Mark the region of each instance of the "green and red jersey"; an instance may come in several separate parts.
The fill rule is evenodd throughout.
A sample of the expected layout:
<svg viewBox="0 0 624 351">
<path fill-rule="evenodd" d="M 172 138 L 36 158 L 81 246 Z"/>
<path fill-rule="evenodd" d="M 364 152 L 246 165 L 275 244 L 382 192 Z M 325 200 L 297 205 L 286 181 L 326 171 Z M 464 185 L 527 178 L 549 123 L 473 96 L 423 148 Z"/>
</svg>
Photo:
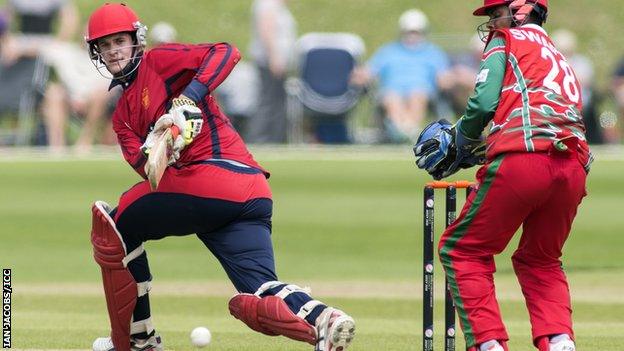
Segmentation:
<svg viewBox="0 0 624 351">
<path fill-rule="evenodd" d="M 530 24 L 519 27 L 497 30 L 492 36 L 484 52 L 474 94 L 469 99 L 465 115 L 461 118 L 460 131 L 470 138 L 478 138 L 486 126 L 491 122 L 490 130 L 487 139 L 487 157 L 490 161 L 499 154 L 515 152 L 547 152 L 557 141 L 574 138 L 578 140 L 577 147 L 580 162 L 588 169 L 592 159 L 585 137 L 585 129 L 581 113 L 582 106 L 580 85 L 574 72 L 564 57 L 555 47 L 546 33 L 540 26 Z"/>
</svg>

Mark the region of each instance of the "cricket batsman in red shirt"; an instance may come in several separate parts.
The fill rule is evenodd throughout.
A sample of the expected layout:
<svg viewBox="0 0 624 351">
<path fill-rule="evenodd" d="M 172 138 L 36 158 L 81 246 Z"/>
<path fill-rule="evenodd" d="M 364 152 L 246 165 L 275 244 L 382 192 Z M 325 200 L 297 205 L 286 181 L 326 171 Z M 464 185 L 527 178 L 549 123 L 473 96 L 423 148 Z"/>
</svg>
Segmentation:
<svg viewBox="0 0 624 351">
<path fill-rule="evenodd" d="M 473 13 L 478 16 L 489 16 L 489 21 L 478 27 L 486 43 L 474 93 L 469 99 L 465 113 L 455 125 L 442 121 L 434 122 L 424 130 L 414 149 L 418 167 L 425 169 L 437 180 L 446 177 L 461 169 L 481 163 L 483 148 L 482 132 L 489 124 L 489 132 L 485 141 L 485 164 L 477 171 L 478 190 L 470 195 L 459 217 L 444 233 L 439 244 L 439 255 L 449 282 L 468 351 L 504 351 L 509 337 L 504 326 L 496 298 L 493 277 L 495 270 L 494 256 L 503 251 L 518 228 L 523 227 L 520 242 L 512 257 L 513 266 L 525 298 L 530 318 L 534 346 L 541 351 L 575 351 L 569 289 L 560 258 L 579 204 L 585 195 L 586 178 L 592 159 L 584 134 L 580 85 L 574 72 L 542 27 L 548 12 L 548 0 L 484 0 L 483 5 Z"/>
<path fill-rule="evenodd" d="M 98 71 L 112 78 L 111 86 L 122 85 L 123 92 L 113 115 L 113 125 L 125 159 L 144 180 L 121 195 L 118 206 L 113 209 L 101 200 L 94 203 L 91 236 L 96 262 L 100 265 L 111 327 L 111 337 L 98 338 L 93 344 L 93 351 L 164 350 L 163 342 L 152 324 L 149 301 L 151 275 L 143 242 L 167 237 L 195 234 L 220 262 L 238 292 L 229 302 L 229 312 L 254 330 L 272 336 L 281 335 L 311 344 L 319 351 L 337 351 L 346 349 L 354 337 L 355 321 L 343 312 L 312 298 L 308 291 L 296 285 L 280 282 L 276 276 L 271 238 L 272 196 L 267 180 L 270 174 L 256 162 L 226 116 L 220 110 L 211 93 L 228 75 L 240 59 L 238 49 L 226 43 L 192 45 L 171 43 L 146 51 L 146 28 L 128 5 L 107 3 L 94 11 L 89 20 L 86 39 L 91 57 Z M 169 164 L 156 190 L 152 192 L 144 171 L 145 159 L 157 136 L 167 128 L 175 125 L 180 133 L 175 140 Z"/>
</svg>

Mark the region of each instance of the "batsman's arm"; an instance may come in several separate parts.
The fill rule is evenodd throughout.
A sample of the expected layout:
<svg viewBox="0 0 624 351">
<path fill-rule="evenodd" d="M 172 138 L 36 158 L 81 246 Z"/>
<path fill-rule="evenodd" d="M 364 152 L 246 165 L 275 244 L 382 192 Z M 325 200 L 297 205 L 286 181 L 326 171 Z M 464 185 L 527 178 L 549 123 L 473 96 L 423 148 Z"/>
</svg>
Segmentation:
<svg viewBox="0 0 624 351">
<path fill-rule="evenodd" d="M 468 138 L 473 139 L 478 139 L 487 125 L 493 117 L 498 107 L 500 99 L 505 71 L 506 63 L 505 43 L 502 38 L 497 37 L 490 41 L 484 52 L 476 82 L 474 93 L 468 100 L 466 110 L 464 116 L 462 116 L 458 131 Z"/>
<path fill-rule="evenodd" d="M 241 56 L 239 50 L 235 47 L 227 43 L 219 43 L 212 45 L 202 60 L 196 75 L 191 82 L 185 89 L 182 94 L 196 102 L 203 100 L 205 96 L 216 89 L 226 78 L 230 73 L 234 67 L 240 60 Z"/>
</svg>

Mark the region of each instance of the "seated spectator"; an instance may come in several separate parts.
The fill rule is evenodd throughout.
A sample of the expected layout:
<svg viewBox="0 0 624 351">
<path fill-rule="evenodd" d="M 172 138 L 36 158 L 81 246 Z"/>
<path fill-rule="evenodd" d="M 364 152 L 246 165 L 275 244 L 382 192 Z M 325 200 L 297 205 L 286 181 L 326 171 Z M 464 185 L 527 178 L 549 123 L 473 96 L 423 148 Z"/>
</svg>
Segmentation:
<svg viewBox="0 0 624 351">
<path fill-rule="evenodd" d="M 611 131 L 600 126 L 598 109 L 601 99 L 601 93 L 595 88 L 594 70 L 594 66 L 592 61 L 588 57 L 577 52 L 577 38 L 574 33 L 566 29 L 558 29 L 552 33 L 551 38 L 558 50 L 566 57 L 568 62 L 575 72 L 581 86 L 581 93 L 583 104 L 583 109 L 582 113 L 586 130 L 586 135 L 587 139 L 590 144 L 601 144 L 615 137 Z"/>
<path fill-rule="evenodd" d="M 56 41 L 69 41 L 77 31 L 78 15 L 74 3 L 70 0 L 41 0 L 37 1 L 23 0 L 8 0 L 7 9 L 12 21 L 16 21 L 16 33 L 12 34 L 5 42 L 2 49 L 2 61 L 5 66 L 9 66 L 21 57 L 36 57 L 41 56 L 42 50 L 48 48 Z M 60 86 L 52 84 L 47 87 L 42 106 L 42 112 L 46 129 L 47 140 L 50 146 L 59 147 L 65 145 L 65 130 L 67 115 L 62 113 L 60 107 L 63 102 Z M 54 23 L 57 19 L 59 23 L 57 35 L 53 35 Z"/>
<path fill-rule="evenodd" d="M 108 111 L 109 97 L 107 80 L 95 73 L 87 53 L 87 49 L 71 42 L 77 31 L 78 17 L 77 8 L 71 0 L 42 0 L 38 1 L 20 0 L 9 0 L 9 10 L 18 25 L 16 27 L 19 31 L 13 35 L 8 48 L 2 52 L 3 62 L 10 62 L 20 57 L 40 57 L 51 70 L 53 79 L 47 83 L 41 107 L 48 145 L 54 149 L 64 146 L 67 141 L 66 134 L 70 115 L 85 116 L 76 143 L 76 150 L 86 152 L 94 142 L 99 126 Z M 113 129 L 108 126 L 102 136 L 102 140 L 111 142 L 110 133 L 105 132 Z M 54 21 L 59 22 L 57 34 L 53 35 Z"/>
<path fill-rule="evenodd" d="M 86 53 L 87 49 L 73 43 L 61 41 L 54 41 L 41 50 L 44 59 L 53 69 L 58 81 L 49 83 L 44 104 L 48 118 L 61 121 L 59 128 L 65 131 L 70 114 L 85 117 L 78 138 L 75 143 L 76 151 L 83 153 L 88 152 L 96 140 L 98 130 L 103 130 L 105 134 L 113 129 L 109 121 L 105 119 L 110 97 L 108 90 L 108 81 L 94 70 L 91 62 Z M 106 139 L 106 134 L 101 137 Z"/>
<path fill-rule="evenodd" d="M 399 20 L 400 35 L 398 40 L 381 47 L 372 57 L 366 65 L 355 70 L 352 79 L 353 83 L 362 85 L 367 84 L 376 79 L 378 85 L 381 104 L 385 111 L 386 117 L 384 121 L 393 142 L 417 137 L 423 122 L 426 116 L 429 103 L 436 98 L 440 89 L 448 89 L 453 85 L 449 69 L 449 60 L 447 56 L 439 47 L 428 41 L 427 36 L 429 24 L 427 18 L 424 13 L 416 9 L 412 9 L 403 13 Z"/>
</svg>

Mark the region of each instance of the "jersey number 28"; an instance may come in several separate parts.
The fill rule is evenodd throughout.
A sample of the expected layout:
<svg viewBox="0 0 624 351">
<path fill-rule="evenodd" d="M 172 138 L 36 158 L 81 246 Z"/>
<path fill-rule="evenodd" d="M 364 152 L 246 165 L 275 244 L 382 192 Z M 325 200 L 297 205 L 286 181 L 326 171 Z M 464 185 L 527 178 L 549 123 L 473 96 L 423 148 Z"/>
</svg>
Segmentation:
<svg viewBox="0 0 624 351">
<path fill-rule="evenodd" d="M 562 59 L 558 61 L 557 60 L 554 53 L 546 47 L 542 47 L 541 56 L 542 58 L 551 60 L 552 66 L 550 71 L 544 80 L 544 86 L 552 90 L 557 94 L 562 95 L 561 85 L 555 80 L 559 74 L 560 69 L 564 71 L 563 86 L 566 95 L 573 103 L 578 103 L 580 98 L 580 90 L 574 74 L 568 63 Z"/>
</svg>

